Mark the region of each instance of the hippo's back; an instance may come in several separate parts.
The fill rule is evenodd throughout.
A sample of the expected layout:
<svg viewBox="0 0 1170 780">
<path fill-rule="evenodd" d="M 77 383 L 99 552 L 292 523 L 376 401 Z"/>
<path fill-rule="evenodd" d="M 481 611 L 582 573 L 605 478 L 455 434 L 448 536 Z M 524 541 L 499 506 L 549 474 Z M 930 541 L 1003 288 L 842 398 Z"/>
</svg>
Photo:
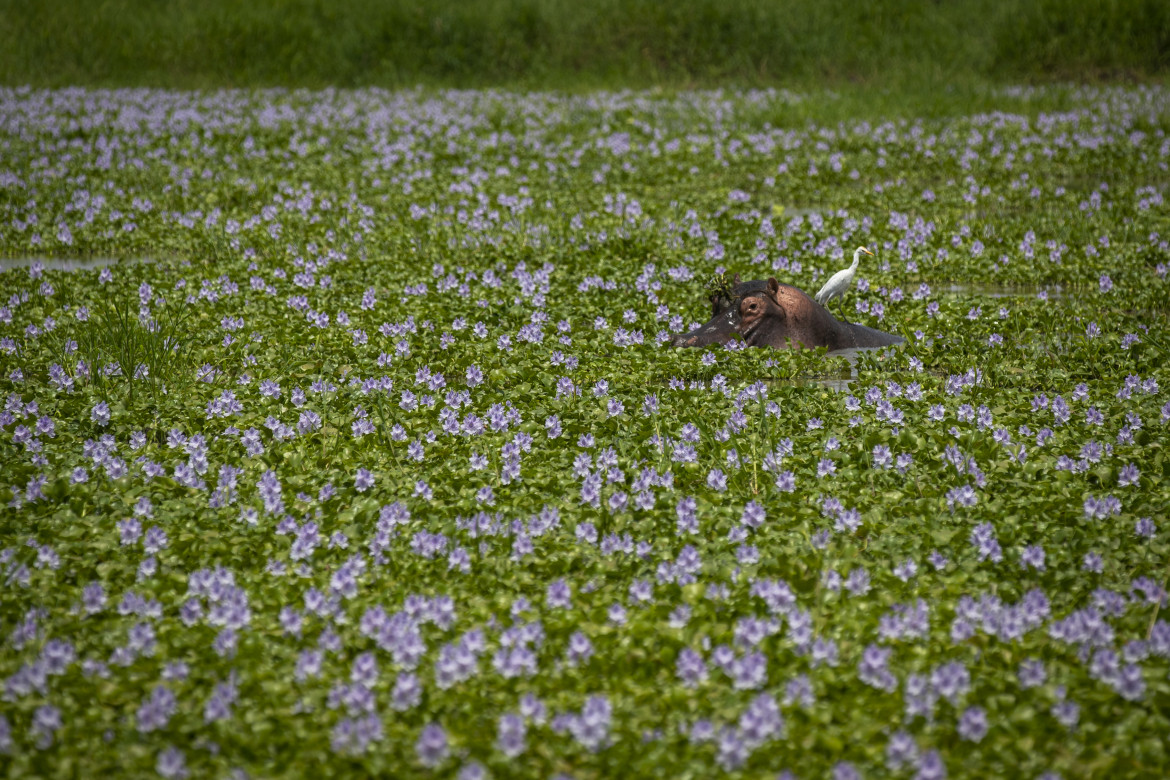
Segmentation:
<svg viewBox="0 0 1170 780">
<path fill-rule="evenodd" d="M 852 342 L 843 344 L 844 347 L 861 347 L 865 348 L 887 346 L 906 342 L 904 338 L 862 325 L 847 323 L 842 323 L 850 332 L 843 341 Z"/>
</svg>

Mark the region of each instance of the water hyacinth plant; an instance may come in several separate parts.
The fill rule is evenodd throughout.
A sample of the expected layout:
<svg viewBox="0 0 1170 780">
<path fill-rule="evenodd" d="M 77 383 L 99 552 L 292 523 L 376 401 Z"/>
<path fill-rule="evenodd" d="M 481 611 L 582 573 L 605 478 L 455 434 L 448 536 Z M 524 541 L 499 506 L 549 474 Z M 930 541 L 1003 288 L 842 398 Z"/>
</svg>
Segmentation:
<svg viewBox="0 0 1170 780">
<path fill-rule="evenodd" d="M 657 93 L 36 91 L 0 89 L 0 253 L 11 259 L 45 258 L 0 272 L 0 574 L 0 763 L 11 776 L 208 776 L 1155 777 L 1170 773 L 1170 617 L 1167 613 L 1170 389 L 1167 266 L 1170 262 L 1170 90 L 1147 88 L 1001 90 L 998 113 L 818 124 L 791 107 L 826 97 L 773 90 Z M 810 350 L 669 349 L 662 343 L 710 315 L 708 278 L 774 278 L 812 292 L 862 243 L 875 252 L 841 302 L 852 321 L 905 336 L 906 345 L 844 358 Z M 143 259 L 74 272 L 55 270 L 47 258 Z"/>
</svg>

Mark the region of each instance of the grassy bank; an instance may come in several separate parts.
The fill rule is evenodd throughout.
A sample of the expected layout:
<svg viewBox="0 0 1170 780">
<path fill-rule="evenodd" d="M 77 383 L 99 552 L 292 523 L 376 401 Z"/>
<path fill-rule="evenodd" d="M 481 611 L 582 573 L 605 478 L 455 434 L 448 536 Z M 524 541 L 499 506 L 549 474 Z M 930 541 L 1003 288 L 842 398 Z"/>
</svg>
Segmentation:
<svg viewBox="0 0 1170 780">
<path fill-rule="evenodd" d="M 1170 6 L 1157 0 L 1023 0 L 938 3 L 892 0 L 858 3 L 845 0 L 692 0 L 673 4 L 642 0 L 601 0 L 584 4 L 560 0 L 425 0 L 267 0 L 245 4 L 227 0 L 108 0 L 101 3 L 55 0 L 34 3 L 5 0 L 0 8 L 0 82 L 11 85 L 167 86 L 171 87 L 424 85 L 558 87 L 738 84 L 878 83 L 900 87 L 990 79 L 1082 79 L 1162 76 L 1170 69 Z"/>
</svg>

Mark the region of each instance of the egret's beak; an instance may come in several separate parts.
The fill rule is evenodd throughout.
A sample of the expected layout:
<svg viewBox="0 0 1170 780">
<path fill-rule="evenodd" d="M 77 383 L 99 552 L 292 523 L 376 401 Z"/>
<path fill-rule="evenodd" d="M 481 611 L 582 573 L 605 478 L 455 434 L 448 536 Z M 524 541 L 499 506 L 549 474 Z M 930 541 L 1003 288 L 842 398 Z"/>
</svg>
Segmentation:
<svg viewBox="0 0 1170 780">
<path fill-rule="evenodd" d="M 863 248 L 862 247 L 862 251 L 871 256 L 874 256 L 874 253 L 867 249 Z"/>
</svg>

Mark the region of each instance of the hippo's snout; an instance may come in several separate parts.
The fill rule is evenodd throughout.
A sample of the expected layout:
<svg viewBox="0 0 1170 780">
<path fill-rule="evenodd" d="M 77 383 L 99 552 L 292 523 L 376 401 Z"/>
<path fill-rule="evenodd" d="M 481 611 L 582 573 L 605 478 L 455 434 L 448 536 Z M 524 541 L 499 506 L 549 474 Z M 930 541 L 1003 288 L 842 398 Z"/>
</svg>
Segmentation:
<svg viewBox="0 0 1170 780">
<path fill-rule="evenodd" d="M 671 340 L 670 344 L 674 347 L 702 347 L 714 344 L 725 344 L 738 333 L 737 327 L 741 321 L 736 312 L 730 311 L 717 316 L 707 323 L 687 332 L 676 334 Z"/>
</svg>

